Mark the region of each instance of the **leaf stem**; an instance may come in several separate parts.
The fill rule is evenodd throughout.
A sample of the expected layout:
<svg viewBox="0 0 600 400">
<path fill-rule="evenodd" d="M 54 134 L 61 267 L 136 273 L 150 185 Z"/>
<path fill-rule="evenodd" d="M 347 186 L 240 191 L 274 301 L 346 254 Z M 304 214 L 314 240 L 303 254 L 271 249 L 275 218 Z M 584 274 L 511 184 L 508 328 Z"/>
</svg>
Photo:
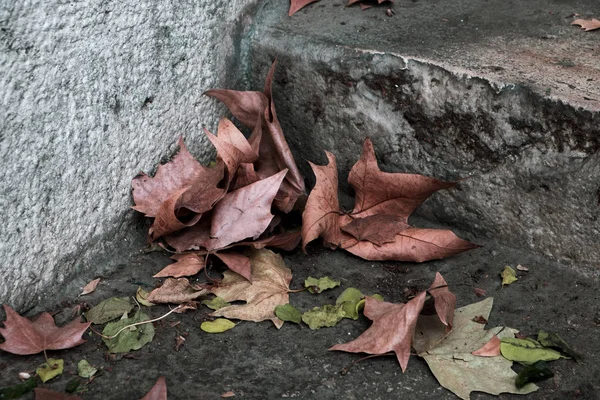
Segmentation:
<svg viewBox="0 0 600 400">
<path fill-rule="evenodd" d="M 308 289 L 308 287 L 305 287 L 305 288 L 293 290 L 288 289 L 287 293 L 298 293 L 304 291 Z"/>
<path fill-rule="evenodd" d="M 171 310 L 165 314 L 157 318 L 149 320 L 139 322 L 128 325 L 124 327 L 117 332 L 113 335 L 111 336 L 107 336 L 100 333 L 96 331 L 92 328 L 90 327 L 91 331 L 95 333 L 103 338 L 108 339 L 113 339 L 119 335 L 120 333 L 126 329 L 136 326 L 149 323 L 155 322 L 162 319 L 166 317 L 172 313 L 184 307 L 182 305 L 178 305 L 178 306 Z"/>
</svg>

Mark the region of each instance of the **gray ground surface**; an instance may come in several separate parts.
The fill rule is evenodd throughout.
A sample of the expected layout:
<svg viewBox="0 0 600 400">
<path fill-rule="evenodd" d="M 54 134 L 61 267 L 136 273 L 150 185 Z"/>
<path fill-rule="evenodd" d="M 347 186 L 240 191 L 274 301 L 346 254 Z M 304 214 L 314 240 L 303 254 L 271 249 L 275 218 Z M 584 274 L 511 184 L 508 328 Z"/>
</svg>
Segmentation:
<svg viewBox="0 0 600 400">
<path fill-rule="evenodd" d="M 75 374 L 77 362 L 83 358 L 104 370 L 81 396 L 85 399 L 139 399 L 154 383 L 160 374 L 166 377 L 170 399 L 217 399 L 226 391 L 235 391 L 236 398 L 263 399 L 296 397 L 322 399 L 454 399 L 454 395 L 440 387 L 423 360 L 412 356 L 406 373 L 402 374 L 395 357 L 374 358 L 358 363 L 345 377 L 339 372 L 361 356 L 327 350 L 330 346 L 356 338 L 370 324 L 363 316 L 358 321 L 344 320 L 336 326 L 315 331 L 287 323 L 279 331 L 269 322 L 258 323 L 242 322 L 232 330 L 222 334 L 207 334 L 198 329 L 210 310 L 204 309 L 181 315 L 173 314 L 155 324 L 156 335 L 152 343 L 126 357 L 108 359 L 105 346 L 97 336 L 91 334 L 87 343 L 71 350 L 50 352 L 50 356 L 65 358 L 66 373 L 43 386 L 61 390 Z M 381 293 L 388 301 L 405 302 L 404 289 L 415 287 L 421 289 L 428 287 L 437 271 L 441 272 L 458 298 L 458 307 L 481 300 L 473 292 L 474 287 L 483 288 L 495 301 L 488 327 L 507 325 L 531 334 L 543 329 L 557 332 L 587 358 L 581 363 L 564 359 L 550 364 L 556 377 L 540 384 L 540 390 L 526 398 L 537 399 L 593 399 L 599 389 L 595 366 L 600 362 L 600 344 L 597 340 L 600 323 L 598 281 L 579 271 L 490 243 L 479 249 L 446 260 L 419 264 L 364 261 L 341 251 L 325 250 L 315 243 L 306 255 L 298 251 L 284 256 L 294 275 L 291 288 L 300 288 L 306 277 L 328 275 L 342 281 L 342 287 L 317 295 L 306 293 L 291 294 L 291 303 L 303 310 L 326 303 L 332 303 L 345 287 L 355 286 L 367 293 Z M 93 306 L 107 297 L 133 295 L 140 281 L 151 287 L 159 283 L 151 276 L 169 262 L 165 255 L 159 253 L 139 254 L 112 275 L 105 277 L 95 293 L 84 298 L 66 297 L 61 305 L 47 306 L 48 310 L 59 312 L 58 321 L 71 312 L 71 307 L 83 301 Z M 18 383 L 17 372 L 34 370 L 43 360 L 43 356 L 18 356 L 2 353 L 0 357 L 0 386 Z M 501 290 L 499 272 L 507 265 L 527 265 L 531 270 L 512 285 Z M 165 305 L 144 309 L 155 318 L 169 310 Z M 187 340 L 179 352 L 174 351 L 175 337 L 180 334 L 187 335 Z M 494 398 L 477 392 L 471 399 Z M 502 394 L 503 399 L 519 397 Z"/>
</svg>

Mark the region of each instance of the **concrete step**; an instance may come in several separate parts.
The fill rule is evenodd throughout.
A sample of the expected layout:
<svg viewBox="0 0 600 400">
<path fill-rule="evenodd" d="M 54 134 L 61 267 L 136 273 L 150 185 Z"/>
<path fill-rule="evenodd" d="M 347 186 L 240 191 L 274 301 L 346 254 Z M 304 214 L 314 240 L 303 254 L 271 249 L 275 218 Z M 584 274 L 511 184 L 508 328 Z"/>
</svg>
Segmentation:
<svg viewBox="0 0 600 400">
<path fill-rule="evenodd" d="M 324 149 L 337 155 L 341 181 L 360 155 L 363 138 L 372 137 L 382 170 L 420 173 L 444 179 L 465 179 L 457 189 L 434 195 L 418 212 L 422 216 L 453 228 L 472 240 L 491 240 L 597 270 L 600 261 L 600 32 L 585 32 L 571 24 L 574 12 L 588 18 L 598 11 L 596 1 L 560 2 L 534 1 L 525 2 L 464 0 L 450 6 L 442 1 L 395 2 L 393 17 L 386 16 L 384 5 L 363 11 L 339 1 L 315 3 L 288 18 L 285 2 L 271 0 L 263 3 L 254 28 L 244 41 L 250 67 L 242 84 L 259 89 L 273 58 L 280 60 L 275 78 L 274 95 L 280 119 L 296 158 L 325 164 Z M 313 176 L 304 160 L 301 167 L 307 176 Z"/>
</svg>

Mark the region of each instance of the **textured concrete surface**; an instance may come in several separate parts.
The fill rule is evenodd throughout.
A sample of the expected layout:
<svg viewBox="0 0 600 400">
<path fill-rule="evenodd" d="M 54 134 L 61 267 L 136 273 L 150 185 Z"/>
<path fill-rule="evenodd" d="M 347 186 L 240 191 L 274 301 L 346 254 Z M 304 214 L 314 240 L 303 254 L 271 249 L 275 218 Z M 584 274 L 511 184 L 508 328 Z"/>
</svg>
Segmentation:
<svg viewBox="0 0 600 400">
<path fill-rule="evenodd" d="M 213 152 L 201 131 L 202 124 L 214 128 L 223 109 L 213 100 L 201 95 L 208 88 L 229 85 L 239 74 L 240 40 L 253 12 L 255 1 L 233 0 L 224 3 L 188 1 L 106 1 L 94 0 L 74 2 L 30 0 L 7 0 L 0 3 L 0 204 L 2 223 L 0 227 L 0 303 L 7 303 L 21 310 L 48 296 L 52 289 L 80 273 L 85 279 L 118 263 L 121 256 L 141 247 L 145 234 L 134 229 L 142 219 L 131 210 L 130 181 L 139 171 L 152 171 L 160 159 L 171 152 L 179 135 L 184 135 L 192 152 L 205 162 Z"/>
<path fill-rule="evenodd" d="M 272 58 L 280 58 L 274 89 L 278 113 L 292 149 L 298 157 L 324 164 L 324 149 L 337 154 L 341 180 L 345 181 L 349 169 L 359 157 L 364 136 L 372 137 L 382 170 L 421 173 L 444 179 L 468 178 L 457 189 L 439 193 L 418 211 L 422 216 L 446 224 L 474 241 L 492 238 L 507 245 L 597 269 L 600 265 L 600 47 L 597 32 L 585 32 L 570 24 L 577 12 L 583 18 L 597 17 L 597 1 L 492 1 L 464 0 L 449 6 L 445 1 L 395 2 L 395 16 L 385 16 L 386 5 L 362 11 L 357 7 L 346 8 L 342 2 L 317 2 L 288 19 L 285 5 L 269 0 L 261 7 L 251 41 L 250 86 L 259 87 Z M 302 163 L 302 170 L 311 177 L 307 163 Z"/>
<path fill-rule="evenodd" d="M 73 349 L 48 352 L 49 357 L 65 359 L 65 374 L 42 385 L 63 392 L 67 383 L 76 377 L 76 364 L 83 358 L 102 371 L 80 396 L 85 400 L 102 399 L 140 399 L 161 374 L 166 377 L 169 399 L 220 399 L 222 393 L 233 391 L 236 399 L 282 399 L 286 398 L 364 400 L 420 399 L 450 400 L 458 398 L 440 386 L 422 359 L 412 355 L 407 370 L 403 375 L 395 357 L 379 357 L 360 361 L 344 376 L 340 372 L 364 355 L 327 351 L 329 347 L 355 338 L 371 324 L 364 316 L 356 321 L 345 319 L 334 327 L 313 331 L 306 327 L 287 323 L 278 331 L 270 321 L 260 323 L 242 322 L 230 331 L 220 334 L 207 334 L 198 328 L 211 310 L 203 306 L 196 311 L 170 315 L 154 324 L 156 333 L 152 343 L 123 357 L 107 355 L 106 347 L 97 335 L 84 335 L 88 342 Z M 368 262 L 341 251 L 330 251 L 315 243 L 308 246 L 308 256 L 299 251 L 284 255 L 284 260 L 293 273 L 291 289 L 301 288 L 307 276 L 320 277 L 327 275 L 341 281 L 341 287 L 315 295 L 305 292 L 290 294 L 290 302 L 303 311 L 325 304 L 331 304 L 346 287 L 356 287 L 366 293 L 380 293 L 390 302 L 407 302 L 406 294 L 429 286 L 436 271 L 440 271 L 457 297 L 459 307 L 483 300 L 475 295 L 473 287 L 484 289 L 488 297 L 494 297 L 494 304 L 487 328 L 504 325 L 518 329 L 527 334 L 536 334 L 539 328 L 556 332 L 575 349 L 585 355 L 584 361 L 562 360 L 549 363 L 555 377 L 539 384 L 540 390 L 528 396 L 472 394 L 471 400 L 529 400 L 596 399 L 600 390 L 596 367 L 600 361 L 600 343 L 597 339 L 600 317 L 598 279 L 578 274 L 573 269 L 533 255 L 485 242 L 485 247 L 444 260 L 419 264 L 388 262 Z M 71 319 L 74 308 L 82 302 L 92 305 L 112 296 L 132 296 L 139 285 L 149 288 L 158 283 L 151 276 L 171 261 L 163 254 L 152 253 L 140 257 L 104 278 L 94 294 L 80 298 L 66 297 L 55 307 L 43 306 L 47 311 L 58 312 L 55 317 L 61 324 Z M 0 388 L 18 383 L 17 372 L 34 370 L 44 360 L 42 354 L 22 357 L 0 352 Z M 505 265 L 521 264 L 530 268 L 529 273 L 519 273 L 519 281 L 501 289 L 499 273 Z M 170 310 L 165 304 L 143 309 L 150 317 L 158 317 Z M 177 335 L 185 335 L 186 341 L 178 353 L 174 348 Z M 210 277 L 218 277 L 217 272 L 211 269 Z M 202 273 L 193 279 L 205 279 Z M 31 394 L 21 399 L 34 399 Z"/>
</svg>

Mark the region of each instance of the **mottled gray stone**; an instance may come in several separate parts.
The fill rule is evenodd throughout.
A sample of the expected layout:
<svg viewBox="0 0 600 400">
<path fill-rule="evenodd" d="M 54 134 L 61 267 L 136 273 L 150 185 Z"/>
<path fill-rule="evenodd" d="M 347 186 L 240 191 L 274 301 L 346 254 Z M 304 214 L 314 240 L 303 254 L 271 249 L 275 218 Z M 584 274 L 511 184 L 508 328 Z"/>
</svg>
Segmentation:
<svg viewBox="0 0 600 400">
<path fill-rule="evenodd" d="M 230 85 L 239 74 L 240 40 L 253 13 L 255 1 L 231 0 L 227 2 L 191 1 L 158 2 L 148 1 L 105 1 L 93 0 L 76 2 L 28 0 L 7 0 L 0 5 L 0 206 L 2 217 L 0 228 L 0 301 L 22 310 L 58 291 L 62 283 L 79 273 L 82 281 L 125 261 L 124 256 L 143 246 L 142 219 L 131 210 L 130 180 L 140 171 L 152 172 L 161 157 L 174 151 L 177 138 L 183 134 L 193 154 L 206 162 L 214 153 L 201 130 L 202 124 L 214 128 L 223 110 L 215 101 L 202 95 L 207 88 Z"/>
<path fill-rule="evenodd" d="M 363 138 L 372 137 L 382 170 L 390 172 L 414 172 L 449 180 L 467 178 L 456 189 L 437 193 L 417 213 L 436 223 L 446 225 L 474 241 L 493 240 L 514 247 L 597 268 L 600 264 L 600 107 L 599 85 L 600 57 L 589 52 L 585 61 L 580 51 L 565 47 L 563 53 L 551 53 L 553 63 L 562 56 L 574 58 L 576 67 L 547 71 L 550 56 L 541 60 L 545 48 L 537 48 L 543 34 L 562 34 L 560 46 L 583 42 L 595 49 L 599 45 L 563 20 L 570 7 L 553 5 L 554 14 L 546 13 L 541 1 L 520 5 L 512 19 L 494 19 L 511 9 L 507 4 L 493 6 L 494 12 L 482 13 L 477 1 L 460 1 L 460 10 L 442 8 L 430 11 L 430 1 L 398 6 L 394 18 L 386 17 L 382 9 L 359 11 L 338 6 L 308 7 L 295 18 L 287 18 L 281 5 L 278 14 L 273 1 L 264 9 L 252 40 L 251 85 L 259 88 L 271 58 L 280 58 L 274 88 L 278 114 L 292 150 L 298 158 L 325 164 L 324 149 L 336 153 L 343 189 L 348 172 L 360 155 Z M 427 32 L 441 28 L 426 23 L 444 17 L 473 21 L 463 27 L 460 22 L 441 39 Z M 509 42 L 517 65 L 529 51 L 528 64 L 515 69 L 504 52 Z M 546 85 L 568 83 L 567 89 L 554 96 Z M 474 65 L 489 65 L 487 74 Z M 301 170 L 313 176 L 305 162 Z M 403 33 L 406 40 L 393 40 Z M 473 22 L 482 30 L 473 32 Z M 497 57 L 484 58 L 489 53 Z"/>
</svg>

